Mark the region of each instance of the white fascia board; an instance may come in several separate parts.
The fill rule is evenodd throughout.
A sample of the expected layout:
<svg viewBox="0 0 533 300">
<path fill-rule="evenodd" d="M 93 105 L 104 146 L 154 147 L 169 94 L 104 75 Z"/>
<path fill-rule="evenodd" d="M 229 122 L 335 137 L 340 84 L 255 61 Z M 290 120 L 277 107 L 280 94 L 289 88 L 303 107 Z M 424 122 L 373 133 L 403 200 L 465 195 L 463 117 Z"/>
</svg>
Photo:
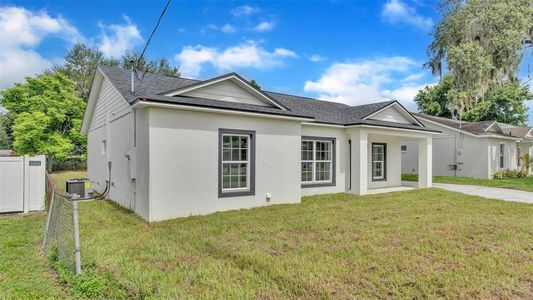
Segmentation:
<svg viewBox="0 0 533 300">
<path fill-rule="evenodd" d="M 400 128 L 383 126 L 375 125 L 368 125 L 363 124 L 359 125 L 355 125 L 345 126 L 345 128 L 360 128 L 379 129 L 397 131 L 408 132 L 425 134 L 434 135 L 441 135 L 441 132 L 437 132 L 421 130 L 412 129 Z"/>
<path fill-rule="evenodd" d="M 301 125 L 313 126 L 322 127 L 342 128 L 346 128 L 346 126 L 345 125 L 329 124 L 325 123 L 309 122 L 305 122 Z"/>
<path fill-rule="evenodd" d="M 312 118 L 298 117 L 259 113 L 238 111 L 232 110 L 213 108 L 209 108 L 178 104 L 158 103 L 151 102 L 145 101 L 139 101 L 133 105 L 133 109 L 144 107 L 154 107 L 185 110 L 198 111 L 216 113 L 236 115 L 240 115 L 258 117 L 265 118 L 278 119 L 300 121 L 309 121 L 313 120 Z"/>
<path fill-rule="evenodd" d="M 190 86 L 178 89 L 163 95 L 168 96 L 175 96 L 183 94 L 187 92 L 202 88 L 211 85 L 224 81 L 229 80 L 237 81 L 237 84 L 248 92 L 261 98 L 263 102 L 265 102 L 283 110 L 287 110 L 286 108 L 273 101 L 269 98 L 264 95 L 264 94 L 253 87 L 247 82 L 243 80 L 234 74 L 229 74 L 231 75 L 221 77 L 217 79 L 213 80 L 208 80 L 208 82 L 197 84 Z"/>
<path fill-rule="evenodd" d="M 395 101 L 371 114 L 363 118 L 364 119 L 366 120 L 388 108 L 394 105 L 395 105 L 399 108 L 401 113 L 406 117 L 416 122 L 416 124 L 420 125 L 420 126 L 424 127 L 424 125 L 413 116 L 401 105 L 396 101 Z"/>
<path fill-rule="evenodd" d="M 526 135 L 526 137 L 531 136 L 533 136 L 533 127 L 528 131 L 530 132 L 526 133 L 525 137 Z"/>
<path fill-rule="evenodd" d="M 490 125 L 483 131 L 488 132 L 493 126 L 497 125 L 496 126 L 500 131 L 500 132 L 504 133 L 503 132 L 501 128 L 497 123 L 497 121 L 493 121 L 495 122 L 491 123 L 491 125 Z"/>
<path fill-rule="evenodd" d="M 105 74 L 105 73 L 100 70 L 100 67 L 98 67 L 95 73 L 95 78 L 94 78 L 84 116 L 80 132 L 83 135 L 87 135 L 90 127 L 90 122 L 92 118 L 98 97 L 101 91 L 101 88 L 104 80 L 107 80 L 111 86 L 122 99 L 122 100 L 126 102 L 129 107 L 130 105 L 126 99 L 113 84 Z"/>
<path fill-rule="evenodd" d="M 85 111 L 80 132 L 82 135 L 86 135 L 88 132 L 96 104 L 101 88 L 104 78 L 102 73 L 98 68 L 95 73 L 95 76 L 92 85 Z"/>
</svg>

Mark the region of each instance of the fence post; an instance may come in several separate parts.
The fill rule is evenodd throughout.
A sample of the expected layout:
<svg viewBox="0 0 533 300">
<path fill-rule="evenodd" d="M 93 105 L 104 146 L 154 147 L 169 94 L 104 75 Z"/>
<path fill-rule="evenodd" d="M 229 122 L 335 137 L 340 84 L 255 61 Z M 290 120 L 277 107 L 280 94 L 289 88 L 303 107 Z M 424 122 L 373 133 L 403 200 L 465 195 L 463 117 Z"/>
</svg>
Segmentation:
<svg viewBox="0 0 533 300">
<path fill-rule="evenodd" d="M 81 272 L 81 262 L 80 247 L 79 234 L 78 213 L 78 205 L 76 197 L 72 197 L 73 214 L 74 236 L 74 245 L 75 249 L 74 251 L 75 256 L 76 274 L 80 274 Z"/>
<path fill-rule="evenodd" d="M 53 188 L 51 188 L 51 197 L 49 202 L 48 203 L 49 207 L 48 211 L 47 220 L 45 228 L 44 237 L 42 245 L 42 249 L 44 249 L 45 248 L 48 237 L 49 228 L 51 219 L 52 210 L 55 193 L 55 189 Z"/>
</svg>

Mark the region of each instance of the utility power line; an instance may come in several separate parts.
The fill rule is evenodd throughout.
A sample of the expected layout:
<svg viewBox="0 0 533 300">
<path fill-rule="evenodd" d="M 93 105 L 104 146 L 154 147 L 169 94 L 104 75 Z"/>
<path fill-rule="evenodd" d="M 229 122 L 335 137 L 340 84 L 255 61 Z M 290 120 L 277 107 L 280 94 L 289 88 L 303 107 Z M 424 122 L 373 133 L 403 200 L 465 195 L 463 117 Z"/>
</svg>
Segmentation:
<svg viewBox="0 0 533 300">
<path fill-rule="evenodd" d="M 135 70 L 135 64 L 137 64 L 142 60 L 145 53 L 151 41 L 161 22 L 161 21 L 165 14 L 170 4 L 171 0 L 167 0 L 166 4 L 159 17 L 154 28 L 153 29 L 145 45 L 141 54 L 137 60 L 132 66 L 133 69 L 136 77 L 140 80 L 142 80 L 143 79 L 146 72 L 147 71 L 144 71 L 140 79 L 137 73 L 137 70 Z"/>
</svg>

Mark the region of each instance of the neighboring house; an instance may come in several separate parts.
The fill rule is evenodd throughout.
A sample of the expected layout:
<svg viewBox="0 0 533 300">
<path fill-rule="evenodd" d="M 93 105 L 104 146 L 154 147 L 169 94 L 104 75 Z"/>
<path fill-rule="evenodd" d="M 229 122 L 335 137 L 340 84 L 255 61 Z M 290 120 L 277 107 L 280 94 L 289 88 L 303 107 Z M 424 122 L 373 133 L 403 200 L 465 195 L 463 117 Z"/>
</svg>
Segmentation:
<svg viewBox="0 0 533 300">
<path fill-rule="evenodd" d="M 100 66 L 96 72 L 82 127 L 82 133 L 88 135 L 88 176 L 95 181 L 95 188 L 102 193 L 111 165 L 111 186 L 108 198 L 152 221 L 281 203 L 299 203 L 302 195 L 344 192 L 367 194 L 381 188 L 401 186 L 401 160 L 400 145 L 402 139 L 416 140 L 420 148 L 418 162 L 421 167 L 419 187 L 431 187 L 432 138 L 438 131 L 427 128 L 397 102 L 391 101 L 353 107 L 342 104 L 259 90 L 235 73 L 201 81 L 147 73 L 142 81 L 132 77 L 131 72 L 123 69 Z"/>
<path fill-rule="evenodd" d="M 486 179 L 491 178 L 495 172 L 507 169 L 522 170 L 522 163 L 519 157 L 523 154 L 528 152 L 533 155 L 533 128 L 515 126 L 491 121 L 471 122 L 455 120 L 415 113 L 414 115 L 426 126 L 442 132 L 440 136 L 433 138 L 433 176 L 460 176 Z M 415 158 L 418 156 L 417 149 L 412 142 L 404 141 L 402 145 L 402 173 L 418 173 L 418 168 Z"/>
<path fill-rule="evenodd" d="M 0 149 L 0 157 L 14 156 L 14 152 L 13 150 L 9 150 L 5 149 L 7 150 Z"/>
</svg>

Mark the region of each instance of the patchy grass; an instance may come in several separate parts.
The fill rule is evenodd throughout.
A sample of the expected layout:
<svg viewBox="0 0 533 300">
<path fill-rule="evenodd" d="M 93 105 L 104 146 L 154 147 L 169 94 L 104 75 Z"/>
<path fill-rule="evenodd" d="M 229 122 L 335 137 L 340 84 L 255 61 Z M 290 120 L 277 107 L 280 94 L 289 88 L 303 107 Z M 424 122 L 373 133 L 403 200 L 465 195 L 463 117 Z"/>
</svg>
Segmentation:
<svg viewBox="0 0 533 300">
<path fill-rule="evenodd" d="M 68 294 L 68 290 L 60 284 L 55 270 L 51 268 L 48 259 L 40 249 L 46 221 L 46 212 L 33 212 L 28 214 L 0 214 L 0 299 L 65 298 Z M 68 178 L 85 176 L 85 172 L 61 172 L 54 174 L 54 180 L 63 182 Z M 64 184 L 59 184 L 57 188 L 64 189 Z"/>
<path fill-rule="evenodd" d="M 24 215 L 20 214 L 12 215 L 0 215 L 0 299 L 66 298 L 66 293 L 57 280 L 56 275 L 54 270 L 50 269 L 46 256 L 43 255 L 40 249 L 46 217 L 46 213 L 32 213 Z"/>
<path fill-rule="evenodd" d="M 134 214 L 108 201 L 81 202 L 80 207 L 82 261 L 97 278 L 89 276 L 89 280 L 97 281 L 96 288 L 105 285 L 105 289 L 91 288 L 88 297 L 135 298 L 155 297 L 162 298 L 445 298 L 533 298 L 533 205 L 490 200 L 436 189 L 428 189 L 361 197 L 345 194 L 305 197 L 300 205 L 278 205 L 247 210 L 225 212 L 199 217 L 191 217 L 149 224 Z M 85 280 L 70 280 L 73 286 L 85 285 Z"/>
<path fill-rule="evenodd" d="M 504 179 L 479 179 L 468 177 L 459 177 L 437 176 L 433 176 L 433 182 L 438 183 L 460 184 L 469 185 L 476 185 L 494 187 L 513 189 L 528 191 L 533 192 L 533 177 L 522 178 Z M 402 174 L 402 180 L 407 181 L 417 181 L 419 177 L 415 174 Z"/>
</svg>

